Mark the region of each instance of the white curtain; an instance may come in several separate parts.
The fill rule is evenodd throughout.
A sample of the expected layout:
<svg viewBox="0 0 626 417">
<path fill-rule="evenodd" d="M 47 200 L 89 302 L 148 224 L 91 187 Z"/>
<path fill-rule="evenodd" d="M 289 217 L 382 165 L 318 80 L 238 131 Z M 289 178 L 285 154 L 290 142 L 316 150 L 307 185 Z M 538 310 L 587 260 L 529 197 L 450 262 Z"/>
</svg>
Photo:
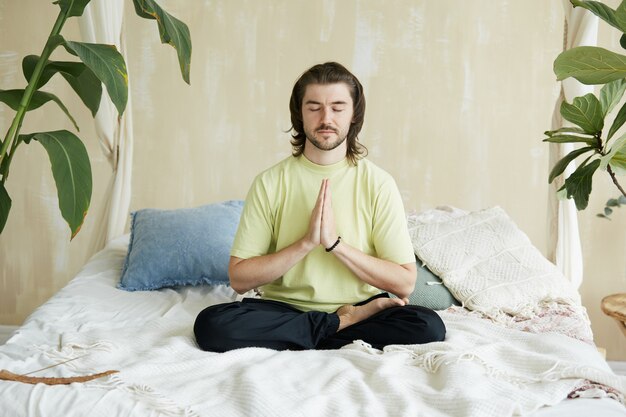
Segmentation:
<svg viewBox="0 0 626 417">
<path fill-rule="evenodd" d="M 129 92 L 127 105 L 123 115 L 120 119 L 116 110 L 104 88 L 100 107 L 95 119 L 96 129 L 102 151 L 111 165 L 112 174 L 105 192 L 104 201 L 96 214 L 96 230 L 90 243 L 89 255 L 103 248 L 108 242 L 124 233 L 130 207 L 133 146 L 132 108 L 129 82 L 128 86 Z M 123 20 L 124 10 L 124 0 L 91 1 L 79 19 L 80 30 L 83 41 L 91 43 L 101 43 L 115 45 L 127 62 L 124 41 L 125 36 Z"/>
<path fill-rule="evenodd" d="M 556 192 L 564 183 L 564 178 L 571 174 L 575 168 L 573 162 L 561 177 L 554 180 L 550 187 L 549 194 L 549 229 L 548 256 L 561 270 L 577 289 L 583 281 L 583 263 L 576 208 L 573 200 L 558 199 Z M 581 7 L 573 8 L 569 0 L 562 0 L 565 14 L 564 50 L 583 45 L 597 45 L 598 18 Z M 566 100 L 571 103 L 574 98 L 594 91 L 594 86 L 584 85 L 572 78 L 562 81 L 561 92 L 555 106 L 552 123 L 553 130 L 567 125 L 560 115 L 560 108 L 562 101 Z M 564 156 L 576 148 L 572 144 L 550 144 L 550 170 Z"/>
</svg>

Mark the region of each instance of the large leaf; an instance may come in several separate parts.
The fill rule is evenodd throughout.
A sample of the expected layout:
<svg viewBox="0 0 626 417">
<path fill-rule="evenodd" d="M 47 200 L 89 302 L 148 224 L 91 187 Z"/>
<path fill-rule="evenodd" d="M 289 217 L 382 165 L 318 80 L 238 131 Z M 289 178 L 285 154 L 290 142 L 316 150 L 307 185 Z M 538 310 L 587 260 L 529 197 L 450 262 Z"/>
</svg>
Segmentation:
<svg viewBox="0 0 626 417">
<path fill-rule="evenodd" d="M 78 76 L 82 70 L 78 65 L 85 65 L 78 62 L 55 62 L 53 66 L 53 61 L 48 60 L 42 70 L 40 77 L 35 89 L 39 89 L 45 85 L 57 72 L 62 71 L 72 74 L 74 76 Z M 40 58 L 38 55 L 26 55 L 22 61 L 22 72 L 27 82 L 29 82 L 34 72 L 36 66 Z"/>
<path fill-rule="evenodd" d="M 53 3 L 58 4 L 63 12 L 67 12 L 67 17 L 78 16 L 82 16 L 83 13 L 86 6 L 91 0 L 59 0 Z"/>
<path fill-rule="evenodd" d="M 60 73 L 70 85 L 89 109 L 94 117 L 98 110 L 100 104 L 102 92 L 102 84 L 90 68 L 81 62 L 52 61 L 48 61 L 44 67 L 36 88 L 38 89 L 45 85 L 54 74 Z M 39 59 L 38 55 L 28 55 L 23 59 L 22 64 L 23 72 L 27 81 L 30 81 L 36 65 Z"/>
<path fill-rule="evenodd" d="M 626 32 L 626 4 L 623 0 L 615 11 L 615 18 L 618 24 L 620 31 L 625 32 Z"/>
<path fill-rule="evenodd" d="M 555 135 L 547 138 L 543 140 L 543 142 L 556 143 L 585 143 L 593 147 L 598 141 L 594 138 L 587 137 L 572 135 Z"/>
<path fill-rule="evenodd" d="M 563 133 L 575 133 L 584 134 L 585 132 L 581 128 L 575 127 L 563 127 L 556 130 L 543 132 L 548 136 L 552 136 Z"/>
<path fill-rule="evenodd" d="M 5 157 L 0 164 L 0 175 L 1 175 L 5 178 L 9 170 L 10 165 L 9 161 L 10 159 L 9 157 Z"/>
<path fill-rule="evenodd" d="M 626 175 L 626 145 L 612 157 L 609 163 L 611 167 L 616 175 L 622 176 Z"/>
<path fill-rule="evenodd" d="M 567 198 L 573 198 L 576 206 L 578 210 L 583 210 L 588 206 L 589 196 L 592 190 L 592 179 L 593 175 L 600 165 L 600 159 L 596 159 L 588 164 L 583 164 L 565 180 L 564 186 L 567 191 Z"/>
<path fill-rule="evenodd" d="M 0 233 L 2 233 L 8 217 L 12 202 L 10 197 L 3 184 L 0 181 Z"/>
<path fill-rule="evenodd" d="M 161 42 L 169 44 L 177 50 L 178 59 L 183 79 L 188 84 L 190 84 L 190 63 L 192 48 L 190 33 L 187 25 L 169 14 L 164 10 L 153 0 L 133 0 L 135 10 L 137 15 L 143 18 L 156 20 L 158 26 Z"/>
<path fill-rule="evenodd" d="M 554 63 L 554 71 L 559 81 L 567 78 L 572 77 L 585 84 L 605 84 L 618 79 L 626 78 L 626 56 L 599 47 L 585 46 L 570 49 L 561 53 L 556 59 Z"/>
<path fill-rule="evenodd" d="M 82 141 L 74 134 L 66 130 L 43 132 L 25 135 L 20 135 L 20 139 L 27 143 L 34 139 L 43 145 L 47 152 L 52 166 L 52 172 L 56 184 L 60 210 L 63 217 L 67 222 L 72 232 L 71 236 L 72 240 L 79 231 L 83 223 L 89 207 L 92 191 L 92 173 L 88 154 Z"/>
<path fill-rule="evenodd" d="M 571 152 L 556 163 L 551 172 L 549 176 L 549 183 L 551 183 L 557 176 L 561 175 L 567 166 L 575 159 L 579 156 L 587 152 L 592 151 L 596 148 L 592 147 L 584 147 L 579 149 L 578 149 Z"/>
<path fill-rule="evenodd" d="M 613 109 L 620 101 L 623 96 L 626 89 L 626 79 L 620 79 L 609 83 L 605 85 L 601 88 L 599 101 L 600 101 L 603 113 L 603 117 L 610 113 Z"/>
<path fill-rule="evenodd" d="M 615 155 L 620 152 L 624 151 L 626 146 L 626 133 L 612 143 L 610 148 L 600 159 L 602 162 L 600 168 L 605 171 L 607 166 Z"/>
<path fill-rule="evenodd" d="M 126 106 L 128 98 L 128 79 L 125 61 L 114 45 L 109 45 L 69 41 L 63 40 L 62 35 L 55 35 L 51 42 L 62 44 L 68 52 L 80 58 L 82 62 L 86 65 L 105 86 L 109 95 L 119 114 L 122 115 Z"/>
<path fill-rule="evenodd" d="M 565 101 L 562 102 L 560 111 L 563 118 L 581 127 L 586 133 L 595 134 L 602 131 L 604 124 L 604 119 L 601 102 L 591 93 L 584 96 L 574 98 L 573 103 L 570 104 Z"/>
<path fill-rule="evenodd" d="M 611 139 L 616 132 L 621 128 L 626 121 L 626 104 L 624 104 L 621 108 L 616 116 L 610 129 L 607 138 L 607 140 Z"/>
<path fill-rule="evenodd" d="M 102 83 L 86 65 L 85 70 L 76 78 L 62 72 L 61 74 L 80 98 L 90 111 L 93 117 L 95 117 L 100 105 L 102 93 Z"/>
<path fill-rule="evenodd" d="M 53 94 L 41 91 L 34 91 L 29 104 L 27 111 L 35 110 L 50 101 L 54 101 L 59 106 L 72 122 L 77 130 L 79 132 L 79 128 L 76 122 L 60 99 Z M 25 90 L 21 89 L 16 89 L 14 90 L 0 90 L 0 102 L 3 102 L 16 111 L 18 111 L 20 102 Z"/>
<path fill-rule="evenodd" d="M 612 26 L 623 31 L 626 31 L 626 29 L 622 29 L 621 21 L 616 17 L 616 11 L 611 8 L 603 3 L 596 1 L 569 0 L 576 7 L 582 7 L 590 11 L 608 23 Z"/>
</svg>

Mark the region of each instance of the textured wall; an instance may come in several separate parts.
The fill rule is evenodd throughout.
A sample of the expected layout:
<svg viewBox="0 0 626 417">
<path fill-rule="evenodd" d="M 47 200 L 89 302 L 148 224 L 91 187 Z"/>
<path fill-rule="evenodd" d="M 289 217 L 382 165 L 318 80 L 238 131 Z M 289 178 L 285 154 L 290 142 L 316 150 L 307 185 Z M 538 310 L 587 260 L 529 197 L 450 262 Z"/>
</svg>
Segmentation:
<svg viewBox="0 0 626 417">
<path fill-rule="evenodd" d="M 9 179 L 5 185 L 13 201 L 8 223 L 0 237 L 0 324 L 19 324 L 35 308 L 45 301 L 75 275 L 87 258 L 87 249 L 95 216 L 88 216 L 82 232 L 69 244 L 70 230 L 59 213 L 56 189 L 47 154 L 42 146 L 33 141 L 30 145 L 21 145 L 14 158 Z M 58 8 L 49 2 L 0 0 L 0 89 L 25 88 L 26 84 L 21 68 L 22 57 L 31 54 L 40 54 L 54 22 Z M 64 80 L 58 74 L 43 89 L 57 95 L 68 108 L 82 130 L 78 134 L 83 140 L 91 158 L 94 180 L 94 189 L 91 208 L 99 206 L 110 170 L 99 149 L 91 115 Z M 74 132 L 74 126 L 56 104 L 49 103 L 27 114 L 20 133 L 25 133 L 66 129 Z M 0 134 L 3 139 L 16 113 L 0 102 Z M 77 21 L 69 20 L 63 33 L 68 40 L 80 40 Z M 74 60 L 62 47 L 53 54 L 52 60 Z"/>
<path fill-rule="evenodd" d="M 602 211 L 608 198 L 620 195 L 605 172 L 595 175 L 589 207 L 585 212 L 579 213 L 580 231 L 582 242 L 584 269 L 584 280 L 580 290 L 584 304 L 587 308 L 591 319 L 596 343 L 607 348 L 607 357 L 617 360 L 626 360 L 626 340 L 618 328 L 617 322 L 604 315 L 600 308 L 601 299 L 608 294 L 626 292 L 626 206 L 615 212 L 611 221 L 606 221 L 596 218 L 595 214 Z M 621 33 L 601 20 L 599 28 L 598 45 L 619 53 L 625 52 L 620 46 L 619 41 Z M 622 2 L 618 0 L 606 0 L 603 2 L 615 9 Z M 626 186 L 626 177 L 620 177 L 621 186 Z"/>
<path fill-rule="evenodd" d="M 341 61 L 359 77 L 365 88 L 368 105 L 361 141 L 370 149 L 370 159 L 395 175 L 407 209 L 421 210 L 445 203 L 472 210 L 500 204 L 542 251 L 546 246 L 548 147 L 541 142 L 542 132 L 548 128 L 558 87 L 550 68 L 561 47 L 563 15 L 560 2 L 501 0 L 438 1 L 414 0 L 343 0 L 295 1 L 211 0 L 188 2 L 160 0 L 163 6 L 190 26 L 194 44 L 190 88 L 180 79 L 174 50 L 159 43 L 154 23 L 137 18 L 127 2 L 129 67 L 134 102 L 135 148 L 132 209 L 147 207 L 184 207 L 233 198 L 243 198 L 254 175 L 290 153 L 288 99 L 294 80 L 312 64 L 330 60 Z M 0 238 L 0 323 L 17 323 L 74 275 L 87 258 L 86 245 L 93 226 L 93 215 L 73 243 L 67 243 L 68 231 L 59 215 L 45 153 L 34 146 L 16 157 L 16 167 L 8 184 L 15 203 L 6 231 Z M 593 217 L 611 193 L 609 184 L 599 181 L 588 212 L 580 214 L 586 265 L 586 280 L 582 290 L 599 344 L 608 347 L 610 357 L 626 359 L 623 341 L 615 337 L 616 326 L 599 312 L 600 297 L 625 288 L 625 212 L 609 224 Z M 0 0 L 0 88 L 13 88 L 22 85 L 16 67 L 24 53 L 39 53 L 53 19 L 48 13 L 34 13 L 47 6 L 33 0 Z M 108 166 L 100 155 L 90 117 L 60 80 L 54 87 L 76 112 L 95 170 L 93 209 L 97 207 L 109 176 Z M 71 128 L 60 112 L 49 105 L 30 115 L 29 129 Z M 13 113 L 0 105 L 0 128 L 4 133 Z M 69 24 L 68 29 L 77 39 L 76 24 Z M 617 41 L 608 33 L 601 38 L 608 43 Z M 23 31 L 26 20 L 35 30 Z"/>
</svg>

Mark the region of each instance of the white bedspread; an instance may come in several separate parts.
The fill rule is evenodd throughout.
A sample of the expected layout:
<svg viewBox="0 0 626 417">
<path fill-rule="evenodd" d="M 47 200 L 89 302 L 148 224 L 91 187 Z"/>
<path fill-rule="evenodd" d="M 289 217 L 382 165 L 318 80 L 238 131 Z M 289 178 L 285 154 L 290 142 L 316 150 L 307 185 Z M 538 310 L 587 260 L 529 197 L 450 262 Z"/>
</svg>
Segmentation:
<svg viewBox="0 0 626 417">
<path fill-rule="evenodd" d="M 221 354 L 200 351 L 195 345 L 191 328 L 196 315 L 205 305 L 233 300 L 234 296 L 230 288 L 218 287 L 128 293 L 115 288 L 125 253 L 125 241 L 120 240 L 95 257 L 74 280 L 34 314 L 8 343 L 0 348 L 0 368 L 17 373 L 25 373 L 72 359 L 56 367 L 40 372 L 36 376 L 71 376 L 117 369 L 119 374 L 87 383 L 53 387 L 0 381 L 0 416 L 31 417 L 47 415 L 80 416 L 290 416 L 495 416 L 500 417 L 532 413 L 544 406 L 560 403 L 586 379 L 607 385 L 622 393 L 626 393 L 626 378 L 614 375 L 592 345 L 558 333 L 532 333 L 507 328 L 480 318 L 449 312 L 441 312 L 448 329 L 446 341 L 424 345 L 387 347 L 384 352 L 375 350 L 358 341 L 338 351 L 279 352 L 260 348 L 241 349 Z M 563 404 L 577 403 L 604 416 L 626 415 L 618 401 L 606 398 L 601 400 L 566 400 Z"/>
</svg>

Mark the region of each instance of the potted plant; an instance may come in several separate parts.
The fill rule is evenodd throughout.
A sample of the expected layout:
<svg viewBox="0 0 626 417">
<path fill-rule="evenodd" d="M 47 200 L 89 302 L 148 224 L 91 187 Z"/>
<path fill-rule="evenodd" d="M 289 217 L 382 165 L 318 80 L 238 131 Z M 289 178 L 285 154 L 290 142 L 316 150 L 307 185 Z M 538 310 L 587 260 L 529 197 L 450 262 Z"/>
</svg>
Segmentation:
<svg viewBox="0 0 626 417">
<path fill-rule="evenodd" d="M 49 157 L 56 186 L 61 214 L 71 228 L 71 239 L 79 232 L 90 205 L 92 186 L 91 166 L 87 152 L 80 138 L 68 130 L 61 130 L 21 134 L 21 126 L 27 112 L 36 109 L 49 102 L 54 102 L 61 108 L 78 131 L 78 126 L 66 106 L 54 94 L 40 90 L 54 75 L 59 74 L 66 80 L 95 117 L 99 107 L 103 84 L 121 117 L 125 109 L 128 96 L 127 71 L 125 61 L 114 45 L 88 43 L 66 40 L 60 33 L 68 18 L 82 15 L 90 0 L 58 0 L 54 2 L 60 10 L 49 36 L 40 55 L 27 55 L 21 63 L 27 85 L 25 89 L 0 90 L 0 101 L 17 111 L 4 139 L 0 138 L 0 234 L 5 226 L 11 207 L 11 200 L 5 186 L 15 152 L 23 144 L 29 144 L 34 141 L 44 146 Z M 191 41 L 187 25 L 166 12 L 153 0 L 133 0 L 136 14 L 143 18 L 156 20 L 162 43 L 167 43 L 176 48 L 183 79 L 189 84 Z M 71 54 L 77 57 L 80 61 L 52 61 L 48 59 L 57 47 L 62 47 Z"/>
<path fill-rule="evenodd" d="M 620 194 L 617 198 L 608 199 L 603 213 L 597 215 L 608 219 L 614 208 L 626 205 L 626 191 L 617 178 L 626 174 L 626 134 L 615 135 L 626 121 L 626 103 L 621 107 L 609 128 L 606 122 L 607 117 L 620 102 L 626 90 L 626 56 L 603 48 L 590 46 L 579 46 L 563 52 L 554 61 L 554 71 L 559 81 L 572 77 L 584 84 L 593 85 L 603 84 L 598 97 L 591 93 L 573 99 L 572 103 L 563 102 L 560 109 L 562 117 L 576 126 L 546 132 L 545 142 L 560 143 L 575 143 L 583 145 L 568 154 L 555 164 L 549 175 L 549 183 L 562 174 L 570 163 L 579 158 L 585 157 L 574 172 L 566 178 L 563 186 L 559 191 L 564 192 L 567 198 L 573 198 L 578 210 L 583 210 L 587 207 L 592 187 L 592 178 L 597 171 L 606 171 Z M 574 7 L 582 7 L 590 11 L 622 33 L 620 41 L 621 46 L 626 49 L 626 0 L 615 10 L 600 2 L 592 1 L 570 0 Z"/>
</svg>

